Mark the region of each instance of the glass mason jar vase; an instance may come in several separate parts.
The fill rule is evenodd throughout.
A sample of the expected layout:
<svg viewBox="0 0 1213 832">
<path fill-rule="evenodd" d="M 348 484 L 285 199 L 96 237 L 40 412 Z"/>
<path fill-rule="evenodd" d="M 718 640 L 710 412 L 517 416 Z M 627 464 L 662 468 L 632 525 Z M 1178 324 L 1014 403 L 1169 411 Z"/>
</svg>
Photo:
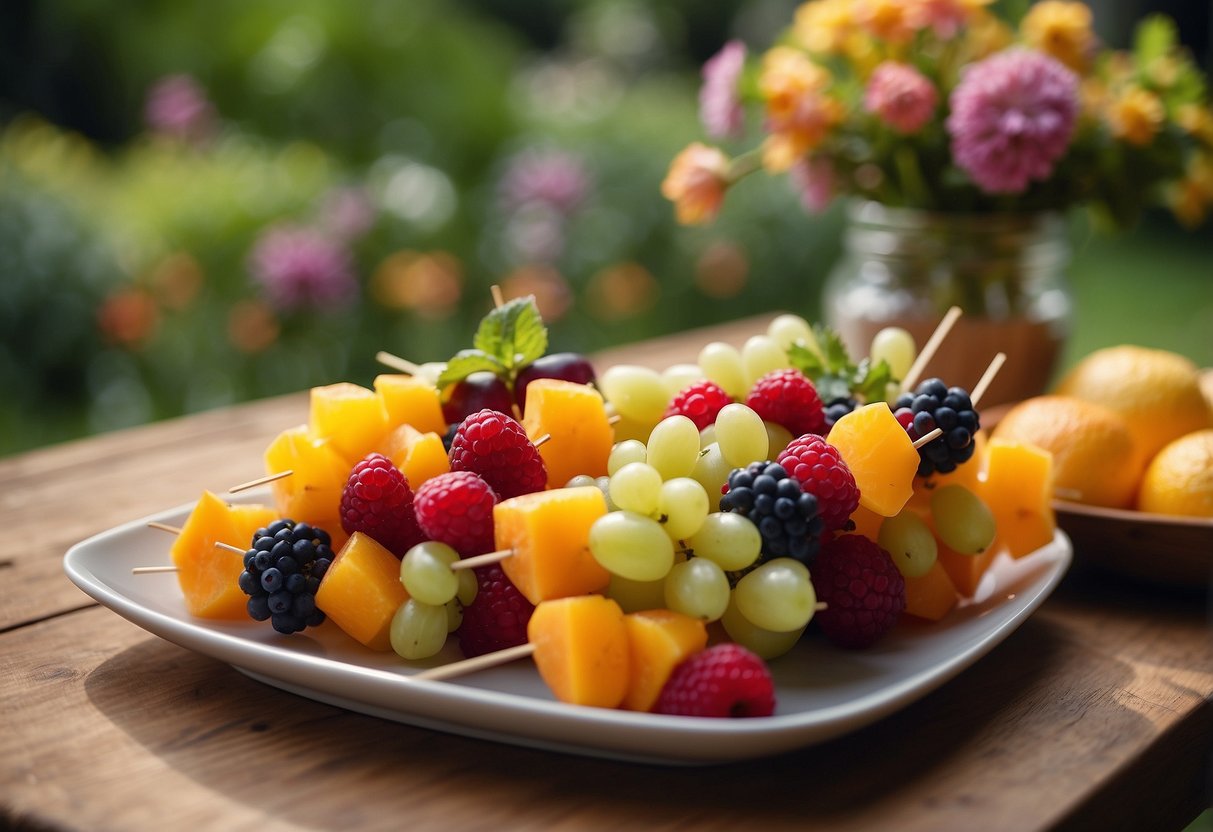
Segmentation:
<svg viewBox="0 0 1213 832">
<path fill-rule="evenodd" d="M 873 335 L 887 325 L 908 329 L 921 349 L 950 306 L 957 305 L 964 311 L 923 374 L 971 389 L 998 351 L 1009 357 L 982 401 L 985 406 L 1026 398 L 1046 390 L 1069 330 L 1073 304 L 1066 274 L 1070 259 L 1068 229 L 1061 213 L 1000 214 L 947 214 L 889 207 L 866 201 L 850 205 L 843 255 L 826 280 L 823 302 L 825 320 L 841 335 L 852 355 L 867 355 Z"/>
</svg>

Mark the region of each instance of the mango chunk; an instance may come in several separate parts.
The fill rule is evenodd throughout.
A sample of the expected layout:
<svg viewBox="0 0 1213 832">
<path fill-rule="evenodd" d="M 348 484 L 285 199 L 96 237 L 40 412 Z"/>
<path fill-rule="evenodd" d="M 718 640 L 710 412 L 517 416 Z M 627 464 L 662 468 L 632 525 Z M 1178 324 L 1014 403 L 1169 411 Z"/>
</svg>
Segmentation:
<svg viewBox="0 0 1213 832">
<path fill-rule="evenodd" d="M 328 440 L 332 446 L 351 466 L 373 451 L 389 428 L 388 415 L 383 399 L 374 391 L 346 381 L 312 388 L 310 394 L 309 429 L 315 438 Z"/>
<path fill-rule="evenodd" d="M 607 461 L 614 442 L 614 431 L 609 422 L 602 395 L 591 386 L 555 379 L 537 379 L 527 384 L 523 426 L 532 442 L 545 435 L 551 438 L 538 448 L 548 470 L 548 481 L 554 487 L 559 487 L 577 475 L 602 476 L 607 473 Z"/>
<path fill-rule="evenodd" d="M 422 433 L 433 432 L 441 436 L 446 432 L 447 426 L 442 414 L 439 391 L 428 380 L 402 374 L 381 374 L 374 379 L 373 386 L 384 406 L 389 426 L 409 425 Z"/>
<path fill-rule="evenodd" d="M 271 486 L 275 504 L 280 516 L 322 528 L 332 536 L 334 550 L 345 540 L 340 520 L 340 498 L 353 466 L 326 441 L 316 438 L 305 425 L 283 430 L 272 442 L 264 454 L 267 475 L 291 469 L 292 475 L 273 482 Z"/>
<path fill-rule="evenodd" d="M 978 555 L 960 554 L 937 539 L 938 551 L 937 565 L 941 566 L 951 580 L 956 590 L 962 597 L 970 598 L 975 594 L 981 578 L 1002 548 L 994 544 Z"/>
<path fill-rule="evenodd" d="M 240 589 L 237 582 L 244 567 L 241 556 L 226 549 L 217 547 L 215 543 L 223 543 L 243 549 L 249 546 L 255 530 L 274 521 L 278 517 L 273 508 L 260 505 L 230 506 L 210 491 L 206 491 L 199 499 L 172 545 L 170 554 L 177 571 L 177 577 L 189 614 L 202 618 L 243 620 L 247 618 L 247 597 Z"/>
<path fill-rule="evenodd" d="M 614 601 L 598 595 L 584 595 L 548 601 L 537 606 L 528 623 L 528 641 L 535 646 L 534 661 L 542 678 L 559 701 L 581 705 L 614 708 L 622 703 L 629 687 L 629 641 L 623 612 Z"/>
<path fill-rule="evenodd" d="M 532 493 L 504 500 L 494 507 L 495 544 L 497 549 L 513 551 L 513 555 L 502 561 L 503 571 L 525 597 L 534 604 L 553 599 L 599 591 L 607 587 L 611 576 L 594 558 L 589 549 L 589 533 L 594 521 L 608 512 L 602 491 L 593 485 Z"/>
<path fill-rule="evenodd" d="M 450 471 L 449 456 L 440 434 L 432 432 L 423 433 L 409 424 L 401 424 L 390 432 L 380 446 L 381 451 L 405 476 L 414 492 L 424 481 Z"/>
<path fill-rule="evenodd" d="M 1056 520 L 1052 505 L 1053 473 L 1053 458 L 1051 453 L 1029 443 L 1004 439 L 994 439 L 989 442 L 986 480 L 980 493 L 995 516 L 999 539 L 1015 559 L 1024 556 L 1050 543 L 1054 538 Z"/>
<path fill-rule="evenodd" d="M 388 550 L 363 533 L 355 532 L 336 554 L 316 593 L 316 604 L 338 627 L 360 643 L 373 650 L 390 651 L 390 625 L 395 612 L 409 598 L 400 580 L 400 561 Z"/>
<path fill-rule="evenodd" d="M 905 612 L 916 617 L 931 621 L 939 621 L 956 606 L 958 599 L 957 589 L 944 565 L 938 559 L 926 574 L 916 577 L 905 577 L 906 597 Z"/>
<path fill-rule="evenodd" d="M 860 505 L 877 514 L 888 517 L 898 514 L 913 494 L 913 484 L 919 463 L 919 456 L 905 430 L 897 421 L 887 404 L 875 402 L 857 409 L 839 419 L 830 430 L 827 441 L 837 449 L 854 476 L 860 492 Z"/>
<path fill-rule="evenodd" d="M 653 708 L 674 667 L 693 654 L 703 650 L 707 642 L 707 629 L 704 621 L 667 609 L 653 609 L 625 615 L 624 621 L 629 641 L 630 664 L 629 685 L 622 703 L 623 707 L 635 711 L 648 712 Z"/>
</svg>

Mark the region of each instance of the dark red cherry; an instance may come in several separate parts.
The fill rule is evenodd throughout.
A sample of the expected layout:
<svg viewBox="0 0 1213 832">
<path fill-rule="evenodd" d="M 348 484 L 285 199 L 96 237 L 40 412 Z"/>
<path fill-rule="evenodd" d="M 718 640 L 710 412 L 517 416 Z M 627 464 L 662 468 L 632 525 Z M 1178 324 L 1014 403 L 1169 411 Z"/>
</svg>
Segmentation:
<svg viewBox="0 0 1213 832">
<path fill-rule="evenodd" d="M 457 424 L 469 415 L 484 409 L 490 409 L 513 416 L 513 401 L 507 385 L 492 372 L 483 371 L 473 373 L 463 380 L 452 386 L 442 406 L 443 417 L 450 424 Z"/>
<path fill-rule="evenodd" d="M 515 383 L 515 399 L 520 409 L 525 407 L 526 388 L 530 381 L 543 378 L 557 379 L 582 384 L 595 384 L 596 378 L 594 368 L 586 357 L 577 353 L 564 352 L 546 355 L 539 358 L 518 373 Z"/>
</svg>

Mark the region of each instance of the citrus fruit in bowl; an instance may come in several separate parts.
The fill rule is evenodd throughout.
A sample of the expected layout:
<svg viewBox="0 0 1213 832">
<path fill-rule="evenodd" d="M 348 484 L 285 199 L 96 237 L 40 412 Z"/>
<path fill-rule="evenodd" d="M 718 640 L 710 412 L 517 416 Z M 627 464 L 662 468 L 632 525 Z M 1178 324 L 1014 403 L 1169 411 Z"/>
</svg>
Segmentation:
<svg viewBox="0 0 1213 832">
<path fill-rule="evenodd" d="M 1153 458 L 1144 474 L 1139 492 L 1138 506 L 1141 511 L 1176 516 L 1213 518 L 1213 428 L 1189 433 L 1169 443 Z"/>
</svg>

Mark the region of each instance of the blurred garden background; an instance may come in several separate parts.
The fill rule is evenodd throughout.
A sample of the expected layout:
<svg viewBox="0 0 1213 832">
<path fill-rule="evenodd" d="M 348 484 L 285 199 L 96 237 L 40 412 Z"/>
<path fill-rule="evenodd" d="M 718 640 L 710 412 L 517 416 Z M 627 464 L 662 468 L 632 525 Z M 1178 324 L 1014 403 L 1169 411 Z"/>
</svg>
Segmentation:
<svg viewBox="0 0 1213 832">
<path fill-rule="evenodd" d="M 700 65 L 731 37 L 765 45 L 790 22 L 796 3 L 785 0 L 668 0 L 368 0 L 352 3 L 306 0 L 109 3 L 102 0 L 7 0 L 0 12 L 0 412 L 0 456 L 70 438 L 339 380 L 370 384 L 381 348 L 420 362 L 445 359 L 467 344 L 497 282 L 508 296 L 534 293 L 551 330 L 552 349 L 581 351 L 781 308 L 817 318 L 821 283 L 840 250 L 841 208 L 809 218 L 785 179 L 754 178 L 738 188 L 718 222 L 705 228 L 680 228 L 658 188 L 673 155 L 702 134 L 696 110 Z M 1105 344 L 1131 342 L 1182 351 L 1203 366 L 1213 365 L 1213 231 L 1208 223 L 1193 232 L 1158 213 L 1129 233 L 1107 234 L 1074 216 L 1076 322 L 1066 361 Z M 1207 72 L 1212 2 L 1093 2 L 1098 33 L 1108 44 L 1126 45 L 1133 24 L 1150 10 L 1179 17 L 1181 38 Z"/>
</svg>

